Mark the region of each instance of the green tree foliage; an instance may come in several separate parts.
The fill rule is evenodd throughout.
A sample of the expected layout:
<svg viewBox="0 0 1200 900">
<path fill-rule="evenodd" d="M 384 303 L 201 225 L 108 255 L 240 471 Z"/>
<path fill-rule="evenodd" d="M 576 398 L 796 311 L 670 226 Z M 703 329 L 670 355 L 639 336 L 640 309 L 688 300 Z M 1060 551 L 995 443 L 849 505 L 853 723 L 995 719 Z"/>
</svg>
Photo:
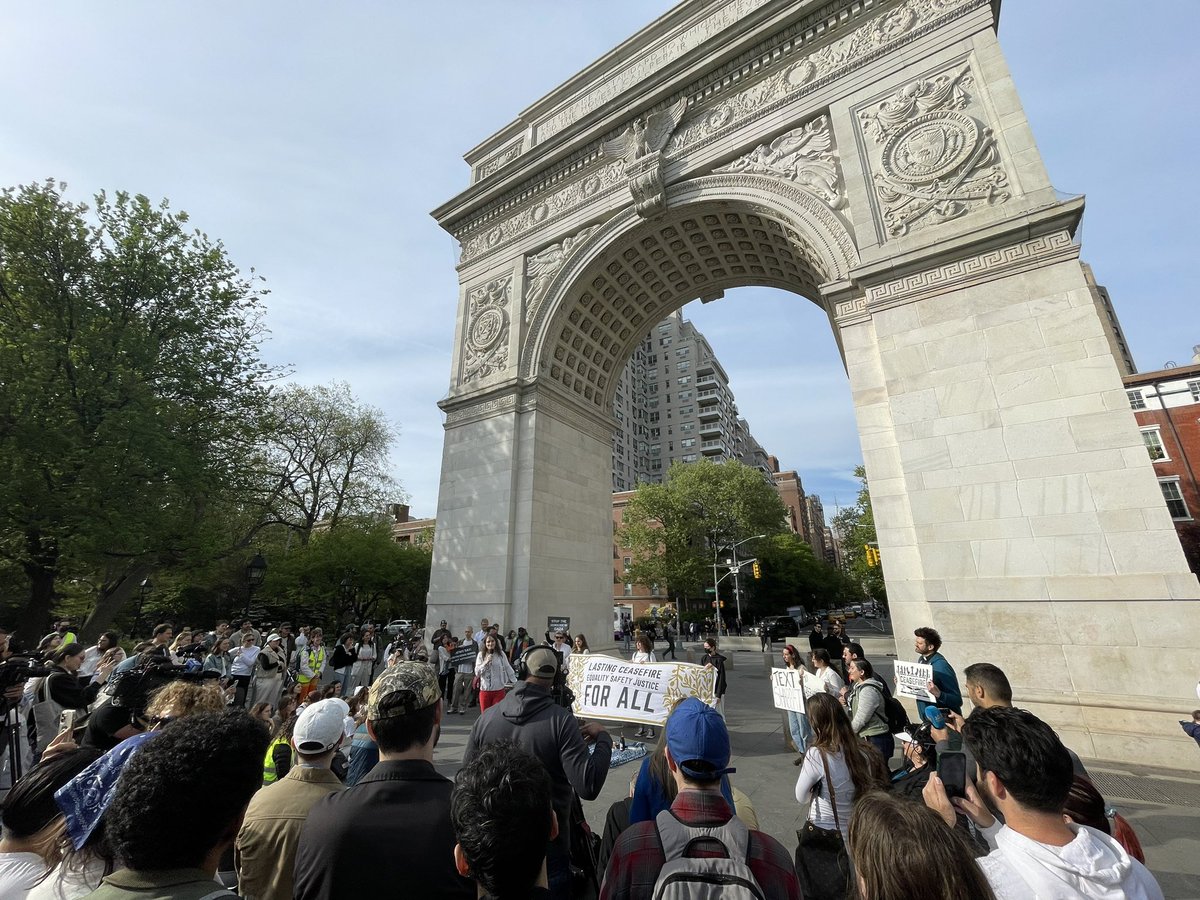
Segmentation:
<svg viewBox="0 0 1200 900">
<path fill-rule="evenodd" d="M 834 522 L 842 543 L 846 569 L 853 579 L 860 584 L 869 596 L 879 601 L 887 601 L 882 568 L 888 564 L 884 558 L 881 566 L 867 566 L 865 550 L 866 545 L 876 542 L 877 538 L 865 467 L 860 465 L 855 468 L 854 475 L 860 482 L 860 489 L 855 504 L 840 511 L 835 517 Z"/>
<path fill-rule="evenodd" d="M 784 531 L 785 509 L 773 486 L 765 481 L 760 471 L 737 462 L 716 463 L 704 459 L 691 464 L 673 464 L 662 484 L 641 483 L 626 507 L 617 542 L 633 552 L 629 579 L 642 585 L 666 585 L 674 597 L 701 595 L 712 582 L 714 548 L 726 547 L 757 534 L 776 534 Z"/>
<path fill-rule="evenodd" d="M 310 387 L 290 383 L 272 398 L 271 423 L 263 464 L 270 496 L 266 523 L 286 525 L 306 544 L 316 526 L 333 529 L 348 519 L 379 516 L 388 502 L 404 499 L 390 474 L 389 452 L 397 434 L 381 410 L 358 402 L 345 382 Z"/>
<path fill-rule="evenodd" d="M 427 548 L 396 544 L 387 524 L 365 526 L 354 523 L 343 523 L 339 528 L 315 531 L 309 542 L 272 562 L 259 598 L 265 607 L 286 616 L 308 614 L 319 622 L 335 622 L 340 626 L 403 616 L 423 621 L 430 574 L 431 553 Z"/>
<path fill-rule="evenodd" d="M 189 556 L 208 539 L 208 512 L 222 504 L 240 503 L 253 468 L 247 464 L 264 419 L 269 382 L 279 375 L 258 358 L 263 329 L 260 289 L 230 261 L 222 245 L 187 227 L 187 216 L 139 195 L 97 195 L 91 208 L 63 199 L 64 186 L 49 182 L 6 190 L 0 198 L 0 557 L 21 567 L 30 588 L 19 626 L 27 638 L 46 628 L 58 576 L 67 572 L 96 573 L 110 595 L 149 561 Z"/>
<path fill-rule="evenodd" d="M 788 606 L 803 606 L 811 610 L 824 606 L 841 605 L 861 599 L 862 593 L 855 583 L 815 554 L 811 546 L 794 533 L 784 532 L 754 544 L 754 552 L 762 566 L 762 578 L 758 581 L 743 580 L 743 584 L 750 584 L 753 600 L 751 611 L 754 616 L 785 614 Z"/>
</svg>

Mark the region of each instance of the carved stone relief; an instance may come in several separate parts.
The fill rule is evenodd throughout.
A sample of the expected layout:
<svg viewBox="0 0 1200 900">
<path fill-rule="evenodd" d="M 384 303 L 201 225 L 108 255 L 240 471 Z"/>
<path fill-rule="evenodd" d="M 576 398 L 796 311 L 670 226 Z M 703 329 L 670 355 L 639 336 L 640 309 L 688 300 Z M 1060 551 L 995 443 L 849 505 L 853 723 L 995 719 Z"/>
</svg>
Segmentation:
<svg viewBox="0 0 1200 900">
<path fill-rule="evenodd" d="M 634 120 L 617 139 L 605 142 L 602 146 L 605 156 L 620 157 L 624 162 L 636 211 L 644 218 L 652 217 L 665 210 L 665 187 L 663 179 L 661 151 L 677 126 L 687 107 L 688 101 L 686 97 L 666 109 L 655 111 L 645 117 Z"/>
<path fill-rule="evenodd" d="M 961 216 L 976 209 L 1005 202 L 1011 197 L 993 131 L 966 110 L 975 111 L 971 91 L 973 83 L 969 65 L 961 64 L 950 70 L 915 80 L 882 101 L 858 113 L 861 130 L 878 148 L 873 161 L 875 187 L 885 227 L 893 237 Z"/>
<path fill-rule="evenodd" d="M 779 177 L 807 187 L 834 210 L 846 205 L 839 162 L 828 117 L 821 115 L 801 127 L 791 130 L 767 144 L 761 144 L 749 153 L 713 171 L 717 173 L 746 173 Z"/>
<path fill-rule="evenodd" d="M 841 38 L 811 51 L 808 55 L 756 79 L 749 78 L 735 82 L 744 86 L 728 96 L 721 89 L 704 105 L 689 102 L 685 116 L 660 150 L 665 162 L 697 150 L 868 62 L 881 54 L 918 37 L 928 29 L 985 4 L 990 0 L 907 0 L 903 4 L 868 20 Z M 525 184 L 513 196 L 528 197 L 515 212 L 497 215 L 494 211 L 454 229 L 462 245 L 460 264 L 470 263 L 522 235 L 529 230 L 607 194 L 629 178 L 625 161 L 596 156 L 598 163 L 591 163 L 567 184 L 551 178 L 545 190 Z M 798 54 L 817 36 L 789 39 L 786 55 Z M 685 90 L 683 100 L 721 87 L 699 82 Z M 658 197 L 653 175 L 662 173 L 655 166 L 641 189 L 646 197 Z"/>
<path fill-rule="evenodd" d="M 522 148 L 522 141 L 517 141 L 485 160 L 477 167 L 475 180 L 479 181 L 491 175 L 520 155 Z"/>
<path fill-rule="evenodd" d="M 599 225 L 587 227 L 557 243 L 526 257 L 525 323 L 532 321 L 552 281 L 575 250 L 593 234 Z"/>
<path fill-rule="evenodd" d="M 487 376 L 503 369 L 507 365 L 510 323 L 508 310 L 512 289 L 512 276 L 505 276 L 468 292 L 468 322 L 466 334 L 462 381 L 467 382 Z"/>
</svg>

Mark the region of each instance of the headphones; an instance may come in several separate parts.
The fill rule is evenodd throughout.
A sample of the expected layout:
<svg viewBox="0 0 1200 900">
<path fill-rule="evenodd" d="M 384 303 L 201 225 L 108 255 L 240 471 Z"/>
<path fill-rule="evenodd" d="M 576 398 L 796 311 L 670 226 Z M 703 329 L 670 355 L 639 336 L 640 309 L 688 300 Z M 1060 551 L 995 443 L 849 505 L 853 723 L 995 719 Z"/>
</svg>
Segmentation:
<svg viewBox="0 0 1200 900">
<path fill-rule="evenodd" d="M 528 658 L 531 653 L 540 649 L 548 649 L 553 653 L 555 660 L 555 672 L 553 677 L 557 678 L 561 665 L 561 657 L 558 652 L 553 650 L 552 646 L 547 644 L 532 645 L 521 653 L 513 667 L 517 680 L 523 681 L 531 675 L 528 664 Z M 546 677 L 538 675 L 539 678 Z"/>
</svg>

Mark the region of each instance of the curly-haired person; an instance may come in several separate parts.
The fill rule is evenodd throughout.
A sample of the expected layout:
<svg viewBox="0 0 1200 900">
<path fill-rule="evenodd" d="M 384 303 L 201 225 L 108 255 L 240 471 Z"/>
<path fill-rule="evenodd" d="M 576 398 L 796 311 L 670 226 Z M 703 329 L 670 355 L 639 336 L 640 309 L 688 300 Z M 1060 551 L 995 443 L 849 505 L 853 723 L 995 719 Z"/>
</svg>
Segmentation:
<svg viewBox="0 0 1200 900">
<path fill-rule="evenodd" d="M 97 900 L 121 900 L 151 896 L 159 900 L 189 900 L 233 898 L 235 894 L 220 890 L 214 879 L 222 854 L 233 845 L 250 799 L 261 784 L 263 759 L 270 739 L 267 727 L 240 710 L 192 715 L 169 724 L 158 736 L 146 743 L 124 768 L 105 821 L 109 841 L 116 856 L 125 867 L 106 877 L 91 897 Z M 180 810 L 187 810 L 186 830 L 178 829 Z"/>
<path fill-rule="evenodd" d="M 559 832 L 552 804 L 551 778 L 542 762 L 509 740 L 484 746 L 472 760 L 458 772 L 451 798 L 451 817 L 457 840 L 454 853 L 458 873 L 475 880 L 481 897 L 508 900 L 549 897 L 546 863 L 546 846 Z"/>
</svg>

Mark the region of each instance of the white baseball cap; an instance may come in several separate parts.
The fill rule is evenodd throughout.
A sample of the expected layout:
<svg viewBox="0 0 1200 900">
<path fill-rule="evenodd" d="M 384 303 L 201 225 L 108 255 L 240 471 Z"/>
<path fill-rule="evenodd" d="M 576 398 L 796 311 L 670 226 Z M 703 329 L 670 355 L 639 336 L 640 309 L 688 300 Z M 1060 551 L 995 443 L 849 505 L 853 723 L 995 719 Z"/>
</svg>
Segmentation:
<svg viewBox="0 0 1200 900">
<path fill-rule="evenodd" d="M 293 733 L 293 743 L 298 752 L 309 755 L 319 755 L 337 747 L 344 738 L 344 722 L 350 710 L 346 702 L 338 698 L 329 698 L 310 705 L 303 710 L 296 721 Z"/>
</svg>

